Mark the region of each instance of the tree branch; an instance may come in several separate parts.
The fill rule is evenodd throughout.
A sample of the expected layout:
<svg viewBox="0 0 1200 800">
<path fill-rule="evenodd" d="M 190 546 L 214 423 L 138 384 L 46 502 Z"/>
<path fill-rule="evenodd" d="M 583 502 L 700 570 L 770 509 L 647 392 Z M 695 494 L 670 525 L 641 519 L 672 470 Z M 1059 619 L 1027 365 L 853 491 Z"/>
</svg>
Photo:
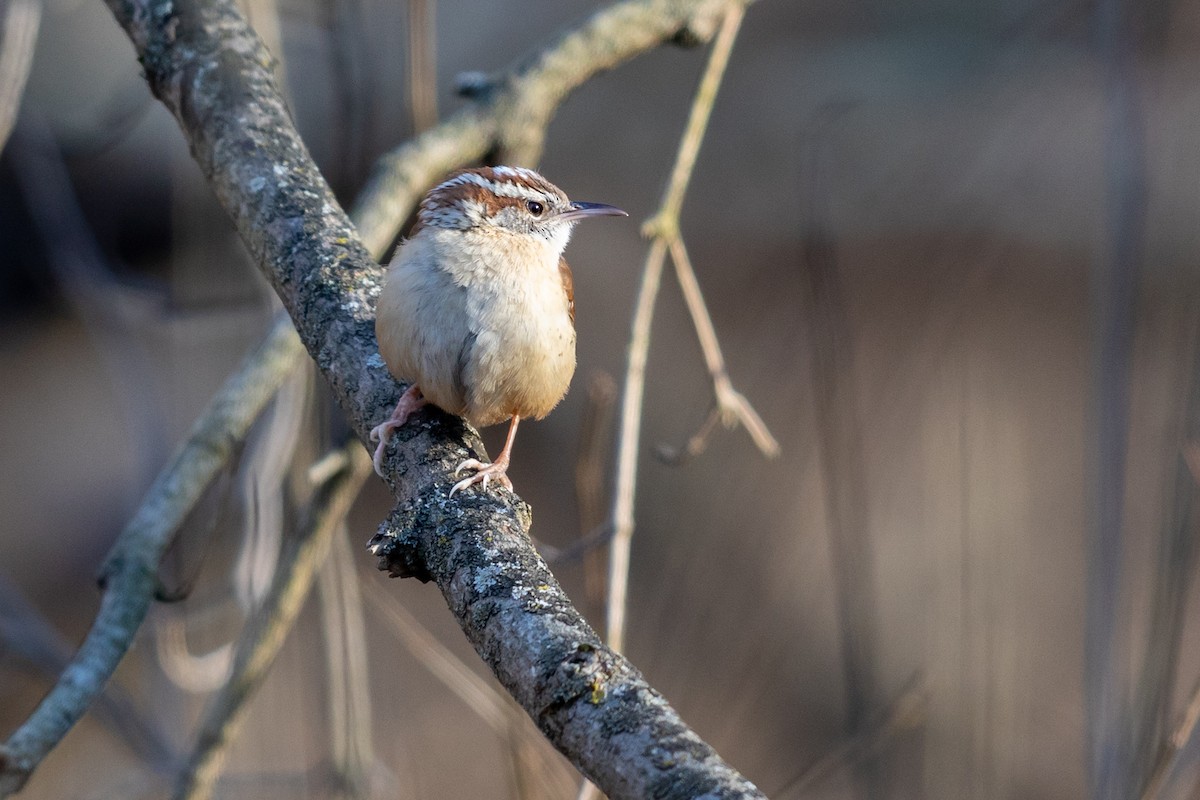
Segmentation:
<svg viewBox="0 0 1200 800">
<path fill-rule="evenodd" d="M 476 434 L 455 418 L 439 415 L 403 431 L 387 466 L 399 506 L 372 545 L 389 569 L 435 579 L 476 649 L 553 743 L 612 797 L 761 797 L 755 788 L 720 760 L 623 658 L 604 647 L 569 602 L 529 542 L 529 510 L 521 501 L 503 502 L 493 493 L 447 502 L 450 472 L 465 453 L 482 449 Z M 378 355 L 373 329 L 373 306 L 382 275 L 333 198 L 294 129 L 271 72 L 271 58 L 232 4 L 107 0 L 133 41 L 152 89 L 177 118 L 206 177 L 281 299 L 360 439 L 395 401 L 399 392 Z M 626 2 L 601 13 L 517 72 L 508 87 L 403 149 L 390 163 L 388 194 L 400 201 L 386 209 L 369 190 L 364 206 L 397 224 L 423 187 L 448 169 L 502 144 L 501 151 L 537 155 L 542 131 L 531 138 L 508 120 L 544 122 L 573 82 L 683 32 L 700 39 L 727 0 L 674 1 Z M 377 250 L 381 239 L 379 220 L 364 219 Z M 135 595 L 147 592 L 141 585 L 128 588 Z"/>
<path fill-rule="evenodd" d="M 173 459 L 149 491 L 147 499 L 123 531 L 104 568 L 105 590 L 97 618 L 78 653 L 31 717 L 0 748 L 0 797 L 19 790 L 34 768 L 82 716 L 128 650 L 155 594 L 157 566 L 191 507 L 195 505 L 292 368 L 302 350 L 290 323 L 278 323 L 260 350 L 251 356 L 213 400 Z"/>
<path fill-rule="evenodd" d="M 326 562 L 332 540 L 371 471 L 371 462 L 364 451 L 353 443 L 339 451 L 342 466 L 320 489 L 311 506 L 307 523 L 286 549 L 270 593 L 239 639 L 231 677 L 210 704 L 200 727 L 196 745 L 176 783 L 174 797 L 184 800 L 210 797 L 224 763 L 226 753 L 248 709 L 248 701 L 264 680 L 303 605 L 319 567 Z"/>
</svg>

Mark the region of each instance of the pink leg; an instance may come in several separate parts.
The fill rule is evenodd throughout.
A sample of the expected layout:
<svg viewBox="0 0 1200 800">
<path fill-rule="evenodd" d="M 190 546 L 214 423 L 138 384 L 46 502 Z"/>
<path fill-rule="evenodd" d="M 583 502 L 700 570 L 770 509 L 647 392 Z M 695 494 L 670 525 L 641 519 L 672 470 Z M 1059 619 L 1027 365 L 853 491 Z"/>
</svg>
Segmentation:
<svg viewBox="0 0 1200 800">
<path fill-rule="evenodd" d="M 456 483 L 450 491 L 450 495 L 475 483 L 481 483 L 484 490 L 486 490 L 489 479 L 494 479 L 506 488 L 512 491 L 512 484 L 506 473 L 510 460 L 511 452 L 520 416 L 515 414 L 511 420 L 510 426 L 504 447 L 493 463 L 487 464 L 474 459 L 468 459 L 459 464 L 455 471 L 456 477 L 463 469 L 475 469 L 476 473 Z"/>
<path fill-rule="evenodd" d="M 373 454 L 373 460 L 375 471 L 382 476 L 382 463 L 388 441 L 393 430 L 404 425 L 411 414 L 428 403 L 418 386 L 414 384 L 403 394 L 389 419 L 372 429 L 369 435 L 369 440 L 379 442 Z"/>
</svg>

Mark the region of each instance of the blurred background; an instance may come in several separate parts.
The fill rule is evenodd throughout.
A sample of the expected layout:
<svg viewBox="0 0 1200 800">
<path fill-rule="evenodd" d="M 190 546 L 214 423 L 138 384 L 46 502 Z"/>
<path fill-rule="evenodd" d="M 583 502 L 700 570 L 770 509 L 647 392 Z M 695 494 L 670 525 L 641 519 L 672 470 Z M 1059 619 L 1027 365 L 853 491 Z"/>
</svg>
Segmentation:
<svg viewBox="0 0 1200 800">
<path fill-rule="evenodd" d="M 913 797 L 948 798 L 1195 797 L 1190 706 L 1200 673 L 1194 568 L 1200 320 L 1200 5 L 1181 1 L 762 1 L 747 12 L 684 208 L 683 231 L 734 380 L 781 443 L 781 458 L 765 460 L 742 430 L 714 432 L 703 455 L 675 465 L 655 456 L 657 444 L 680 447 L 708 417 L 713 393 L 688 314 L 669 272 L 659 299 L 649 365 L 625 652 L 705 739 L 772 798 Z M 176 124 L 149 94 L 129 44 L 104 5 L 92 0 L 5 0 L 5 30 L 37 34 L 26 89 L 0 161 L 0 608 L 0 729 L 6 737 L 32 710 L 95 618 L 99 564 L 159 468 L 226 375 L 264 335 L 276 307 L 190 157 Z M 578 776 L 522 727 L 490 722 L 440 657 L 494 685 L 432 585 L 386 579 L 363 546 L 391 507 L 383 483 L 371 479 L 231 752 L 218 797 L 575 797 Z M 34 774 L 23 798 L 162 797 L 229 662 L 229 646 L 271 579 L 274 554 L 296 526 L 291 483 L 340 429 L 318 378 L 293 378 L 173 549 L 161 577 L 187 599 L 155 607 L 108 695 Z M 523 427 L 510 475 L 535 512 L 534 536 L 565 549 L 603 518 L 609 487 L 580 497 L 575 479 L 581 451 L 610 476 L 613 409 L 645 247 L 636 225 L 656 210 L 706 54 L 667 46 L 591 81 L 568 99 L 551 125 L 541 171 L 575 198 L 619 204 L 635 222 L 581 228 L 568 252 L 576 282 L 579 370 L 571 394 L 547 421 Z M 280 61 L 297 124 L 340 199 L 350 206 L 376 157 L 457 108 L 456 74 L 501 69 L 595 8 L 579 0 L 471 3 L 263 0 L 249 14 Z M 602 555 L 561 564 L 555 572 L 594 626 L 603 630 Z M 347 782 L 342 764 L 357 757 L 366 777 Z M 494 453 L 504 433 L 484 432 Z"/>
</svg>

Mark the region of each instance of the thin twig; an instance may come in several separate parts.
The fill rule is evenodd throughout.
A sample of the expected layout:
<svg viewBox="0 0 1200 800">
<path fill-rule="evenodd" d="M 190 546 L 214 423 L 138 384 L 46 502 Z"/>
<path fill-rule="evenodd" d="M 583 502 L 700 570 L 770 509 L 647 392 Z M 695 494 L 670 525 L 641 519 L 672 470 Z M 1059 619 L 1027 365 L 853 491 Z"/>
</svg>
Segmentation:
<svg viewBox="0 0 1200 800">
<path fill-rule="evenodd" d="M 549 564 L 556 566 L 571 564 L 581 559 L 598 548 L 609 543 L 614 535 L 614 526 L 609 522 L 604 522 L 593 529 L 585 535 L 568 546 L 563 548 L 558 548 L 539 541 L 537 545 L 539 551 Z"/>
<path fill-rule="evenodd" d="M 222 768 L 228 749 L 248 708 L 248 701 L 265 677 L 303 605 L 318 570 L 325 562 L 333 536 L 342 526 L 346 514 L 372 470 L 371 462 L 357 440 L 343 446 L 349 465 L 319 490 L 313 502 L 307 524 L 281 557 L 278 577 L 261 609 L 248 623 L 237 648 L 232 674 L 210 706 L 200 729 L 196 746 L 178 781 L 174 795 L 177 800 L 192 800 L 209 797 Z"/>
<path fill-rule="evenodd" d="M 408 0 L 408 61 L 407 92 L 414 133 L 419 134 L 435 125 L 438 117 L 437 98 L 436 27 L 435 19 L 436 0 Z"/>
<path fill-rule="evenodd" d="M 606 372 L 596 370 L 588 377 L 587 400 L 580 428 L 580 436 L 575 467 L 575 490 L 579 512 L 581 539 L 561 552 L 576 550 L 601 525 L 608 527 L 605 479 L 608 474 L 613 441 L 612 423 L 617 395 L 616 381 Z M 598 611 L 603 608 L 606 591 L 605 551 L 589 545 L 584 547 L 584 591 L 589 610 Z M 550 562 L 555 563 L 544 547 L 538 547 Z"/>
<path fill-rule="evenodd" d="M 1104 156 L 1105 196 L 1104 245 L 1092 267 L 1090 286 L 1092 378 L 1089 396 L 1089 464 L 1084 636 L 1084 679 L 1087 793 L 1096 800 L 1134 797 L 1141 789 L 1159 732 L 1157 715 L 1169 684 L 1154 687 L 1152 694 L 1135 700 L 1131 692 L 1131 671 L 1119 622 L 1131 599 L 1123 583 L 1127 567 L 1124 545 L 1133 358 L 1139 272 L 1146 244 L 1147 150 L 1134 31 L 1134 8 L 1121 0 L 1100 0 L 1092 11 L 1103 68 L 1106 126 Z"/>
<path fill-rule="evenodd" d="M 327 707 L 334 779 L 343 800 L 369 797 L 374 756 L 367 637 L 360 583 L 354 565 L 357 553 L 351 550 L 346 521 L 343 517 L 332 537 L 328 560 L 318 574 L 318 594 L 328 674 Z"/>
<path fill-rule="evenodd" d="M 604 8 L 545 47 L 523 57 L 502 74 L 486 77 L 471 87 L 470 97 L 477 100 L 432 129 L 379 160 L 353 214 L 371 252 L 383 251 L 394 238 L 422 192 L 446 172 L 496 151 L 506 162 L 531 164 L 537 161 L 550 119 L 570 92 L 598 74 L 688 32 L 700 41 L 708 41 L 712 24 L 732 2 L 743 6 L 751 0 L 628 0 Z"/>
<path fill-rule="evenodd" d="M 660 285 L 666 246 L 662 239 L 656 239 L 651 245 L 644 267 L 632 328 L 622 404 L 613 508 L 613 538 L 610 544 L 608 592 L 606 615 L 606 642 L 619 653 L 624 647 L 625 615 L 629 562 L 634 523 L 638 455 L 646 369 L 654 305 Z"/>
<path fill-rule="evenodd" d="M 656 453 L 662 462 L 675 466 L 680 465 L 702 454 L 707 447 L 708 439 L 722 420 L 722 411 L 719 403 L 714 402 L 709 413 L 698 429 L 688 438 L 683 447 L 676 447 L 662 443 L 657 446 Z"/>
<path fill-rule="evenodd" d="M 34 55 L 42 9 L 40 0 L 7 0 L 0 33 L 0 151 L 2 151 L 15 124 Z"/>
<path fill-rule="evenodd" d="M 423 626 L 419 620 L 392 596 L 377 582 L 366 582 L 363 587 L 365 601 L 384 625 L 424 667 L 496 733 L 505 733 L 509 725 L 509 707 L 492 686 L 472 670 Z"/>
<path fill-rule="evenodd" d="M 857 734 L 844 740 L 772 795 L 780 800 L 811 797 L 822 784 L 840 771 L 854 771 L 861 762 L 874 759 L 885 746 L 903 734 L 923 727 L 928 711 L 927 692 L 923 677 L 919 675 L 911 679 L 894 700 L 886 707 L 878 720 Z"/>
<path fill-rule="evenodd" d="M 130 646 L 155 594 L 157 566 L 191 508 L 196 504 L 288 374 L 296 367 L 303 349 L 289 320 L 278 321 L 264 345 L 228 380 L 193 427 L 191 433 L 148 492 L 146 499 L 119 537 L 104 568 L 105 590 L 97 618 L 77 654 L 39 707 L 0 748 L 0 797 L 19 789 L 33 769 L 82 716 Z"/>
<path fill-rule="evenodd" d="M 25 113 L 9 144 L 13 170 L 47 257 L 48 267 L 64 297 L 83 325 L 107 370 L 114 394 L 119 399 L 128 451 L 134 455 L 139 485 L 151 481 L 169 452 L 163 422 L 163 405 L 148 387 L 152 386 L 150 368 L 153 359 L 142 335 L 148 322 L 159 317 L 163 300 L 159 294 L 120 282 L 87 221 L 52 127 L 39 113 Z"/>
<path fill-rule="evenodd" d="M 780 450 L 779 445 L 755 410 L 743 395 L 735 390 L 729 376 L 716 333 L 682 237 L 677 232 L 669 239 L 669 250 L 679 283 L 695 327 L 709 373 L 712 379 L 718 408 L 724 427 L 731 428 L 740 422 L 761 452 L 769 458 L 778 457 Z"/>
<path fill-rule="evenodd" d="M 744 14 L 742 5 L 729 5 L 713 46 L 712 52 L 694 99 L 667 189 L 659 210 L 642 228 L 646 233 L 654 237 L 646 258 L 631 331 L 620 424 L 616 484 L 612 515 L 615 532 L 610 547 L 606 641 L 615 651 L 623 650 L 629 561 L 634 524 L 638 454 L 646 368 L 654 309 L 669 241 L 678 231 L 680 211 L 721 80 Z"/>
<path fill-rule="evenodd" d="M 1146 787 L 1140 796 L 1141 800 L 1172 800 L 1176 798 L 1189 798 L 1194 796 L 1194 773 L 1191 769 L 1200 752 L 1200 681 L 1193 687 L 1188 703 L 1171 735 L 1165 739 L 1154 769 L 1147 779 Z M 1180 779 L 1191 775 L 1192 780 L 1181 783 Z"/>
<path fill-rule="evenodd" d="M 44 680 L 56 679 L 74 654 L 73 644 L 25 598 L 18 586 L 9 581 L 4 572 L 0 570 L 0 650 L 6 663 L 26 664 Z M 121 684 L 115 681 L 106 685 L 97 697 L 91 710 L 94 717 L 108 728 L 127 745 L 132 752 L 156 773 L 166 773 L 177 760 L 170 738 L 153 717 L 143 711 Z"/>
<path fill-rule="evenodd" d="M 818 177 L 826 136 L 815 137 L 806 163 L 812 171 L 800 182 L 810 189 L 805 211 L 807 238 L 801 275 L 805 285 L 805 312 L 811 323 L 810 348 L 812 403 L 818 436 L 834 593 L 834 606 L 840 633 L 838 642 L 842 665 L 846 734 L 853 739 L 871 726 L 885 699 L 878 679 L 879 617 L 869 507 L 865 493 L 867 482 L 862 428 L 859 419 L 854 367 L 854 341 L 837 262 L 837 252 L 828 230 L 824 201 L 829 186 Z M 872 757 L 854 762 L 855 798 L 873 798 L 885 791 L 882 766 Z"/>
<path fill-rule="evenodd" d="M 645 233 L 653 237 L 644 266 L 631 331 L 621 415 L 613 509 L 613 535 L 609 552 L 606 616 L 606 644 L 618 653 L 624 649 L 630 556 L 635 523 L 634 518 L 641 422 L 651 327 L 669 240 L 678 235 L 680 211 L 724 72 L 744 14 L 744 6 L 730 5 L 727 9 L 693 102 L 668 185 L 658 212 L 642 227 Z M 578 800 L 590 800 L 599 796 L 600 789 L 585 779 Z"/>
</svg>

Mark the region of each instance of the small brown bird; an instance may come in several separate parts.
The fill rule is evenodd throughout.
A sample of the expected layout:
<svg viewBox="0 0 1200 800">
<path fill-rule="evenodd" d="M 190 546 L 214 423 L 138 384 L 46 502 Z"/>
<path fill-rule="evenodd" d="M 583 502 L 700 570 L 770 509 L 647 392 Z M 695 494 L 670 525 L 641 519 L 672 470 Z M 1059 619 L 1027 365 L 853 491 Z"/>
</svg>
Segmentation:
<svg viewBox="0 0 1200 800">
<path fill-rule="evenodd" d="M 541 175 L 526 168 L 498 166 L 457 172 L 430 191 L 420 206 L 416 224 L 393 258 L 377 307 L 376 331 L 383 360 L 396 378 L 413 381 L 389 419 L 371 431 L 371 441 L 378 441 L 373 460 L 379 473 L 390 433 L 428 402 L 481 428 L 512 419 L 504 447 L 491 465 L 470 458 L 458 465 L 455 475 L 467 468 L 476 472 L 453 486 L 450 494 L 480 481 L 485 490 L 490 478 L 511 489 L 506 473 L 519 420 L 545 417 L 565 395 L 575 368 L 574 298 L 571 271 L 561 256 L 576 222 L 587 217 L 628 214 L 608 204 L 574 202 Z"/>
</svg>

